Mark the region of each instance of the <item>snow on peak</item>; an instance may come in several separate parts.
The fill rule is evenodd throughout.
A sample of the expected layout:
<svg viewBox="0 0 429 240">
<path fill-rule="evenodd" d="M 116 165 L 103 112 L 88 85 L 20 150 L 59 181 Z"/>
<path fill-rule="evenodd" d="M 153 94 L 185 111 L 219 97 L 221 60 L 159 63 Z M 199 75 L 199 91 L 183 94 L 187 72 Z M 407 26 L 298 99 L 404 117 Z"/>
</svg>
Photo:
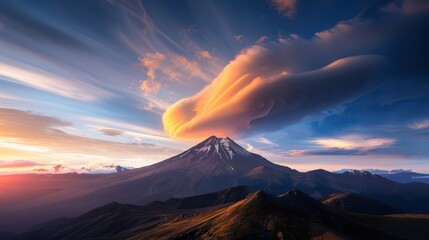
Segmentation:
<svg viewBox="0 0 429 240">
<path fill-rule="evenodd" d="M 204 143 L 204 147 L 198 149 L 200 150 L 197 151 L 202 151 L 207 152 L 211 150 L 209 149 L 213 149 L 213 152 L 219 155 L 220 159 L 225 160 L 230 160 L 234 159 L 237 155 L 243 155 L 247 157 L 249 157 L 250 153 L 246 150 L 227 137 L 223 137 L 219 138 L 215 136 L 210 136 Z"/>
<path fill-rule="evenodd" d="M 373 175 L 367 171 L 355 170 L 350 170 L 345 172 L 351 175 L 361 176 L 366 175 Z"/>
<path fill-rule="evenodd" d="M 220 138 L 219 143 L 220 144 L 221 144 L 228 154 L 227 158 L 229 159 L 227 160 L 231 160 L 234 156 L 234 152 L 232 151 L 232 147 L 231 142 L 229 138 Z"/>
<path fill-rule="evenodd" d="M 217 155 L 218 159 L 224 161 L 230 161 L 236 159 L 240 159 L 244 158 L 253 157 L 253 154 L 249 152 L 229 138 L 227 137 L 219 138 L 215 136 L 211 136 L 204 141 L 190 149 L 178 155 L 177 159 L 192 157 L 196 157 L 197 159 L 208 158 L 213 154 Z"/>
</svg>

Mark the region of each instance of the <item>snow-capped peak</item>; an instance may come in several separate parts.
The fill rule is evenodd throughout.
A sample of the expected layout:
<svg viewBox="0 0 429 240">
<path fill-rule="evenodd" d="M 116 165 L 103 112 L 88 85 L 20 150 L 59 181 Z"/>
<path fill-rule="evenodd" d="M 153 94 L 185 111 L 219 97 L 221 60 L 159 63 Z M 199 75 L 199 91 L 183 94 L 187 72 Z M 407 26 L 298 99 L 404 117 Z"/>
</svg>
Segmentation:
<svg viewBox="0 0 429 240">
<path fill-rule="evenodd" d="M 234 141 L 227 137 L 221 138 L 215 137 L 217 136 L 212 136 L 196 146 L 193 151 L 195 153 L 204 155 L 217 154 L 221 160 L 232 160 L 238 155 L 243 155 L 247 158 L 251 154 L 246 150 L 234 142 Z M 189 152 L 186 153 L 189 154 Z"/>
<path fill-rule="evenodd" d="M 350 175 L 362 176 L 365 175 L 372 175 L 371 173 L 367 171 L 355 170 L 351 170 L 344 172 Z"/>
</svg>

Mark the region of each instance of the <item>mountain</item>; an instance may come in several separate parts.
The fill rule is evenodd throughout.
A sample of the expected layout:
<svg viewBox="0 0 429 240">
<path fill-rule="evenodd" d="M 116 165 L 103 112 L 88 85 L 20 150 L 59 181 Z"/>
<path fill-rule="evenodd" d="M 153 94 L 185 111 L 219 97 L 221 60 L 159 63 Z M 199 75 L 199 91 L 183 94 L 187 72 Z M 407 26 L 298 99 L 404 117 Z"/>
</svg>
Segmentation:
<svg viewBox="0 0 429 240">
<path fill-rule="evenodd" d="M 413 170 L 395 169 L 391 170 L 373 169 L 365 169 L 361 171 L 367 171 L 373 174 L 376 174 L 386 178 L 393 181 L 401 183 L 421 182 L 424 183 L 429 184 L 429 174 L 418 173 L 411 171 Z M 334 171 L 334 173 L 341 173 L 354 171 L 354 169 L 340 169 L 342 170 Z"/>
<path fill-rule="evenodd" d="M 429 185 L 417 183 L 400 184 L 379 176 L 363 171 L 354 171 L 337 174 L 321 170 L 316 170 L 304 173 L 271 162 L 259 155 L 249 152 L 229 138 L 219 138 L 212 136 L 184 152 L 168 159 L 153 165 L 110 174 L 61 174 L 0 176 L 0 192 L 7 193 L 0 196 L 0 230 L 9 231 L 22 231 L 36 224 L 60 217 L 73 217 L 110 202 L 117 202 L 123 204 L 143 205 L 153 201 L 163 201 L 173 198 L 181 198 L 203 194 L 241 185 L 246 185 L 253 189 L 260 190 L 273 194 L 280 194 L 292 189 L 297 189 L 315 198 L 321 198 L 326 195 L 338 192 L 348 192 L 359 193 L 390 205 L 404 212 L 413 213 L 429 213 Z"/>
<path fill-rule="evenodd" d="M 379 174 L 377 175 L 384 174 L 392 174 L 406 172 L 412 172 L 412 170 L 410 169 L 394 169 L 390 170 L 380 169 L 369 168 L 367 169 L 362 169 L 359 171 L 365 171 L 369 172 L 373 174 Z M 353 171 L 358 169 L 354 169 L 344 168 L 346 169 L 342 169 L 335 171 L 332 172 L 337 173 L 341 173 Z"/>
<path fill-rule="evenodd" d="M 118 165 L 118 166 L 115 167 L 115 170 L 118 172 L 122 172 L 130 170 L 129 169 Z"/>
<path fill-rule="evenodd" d="M 237 186 L 213 193 L 209 193 L 185 198 L 171 198 L 166 201 L 155 201 L 147 204 L 144 206 L 153 206 L 166 208 L 185 209 L 203 208 L 235 202 L 243 199 L 250 193 L 254 192 L 256 191 L 246 186 Z"/>
<path fill-rule="evenodd" d="M 384 203 L 380 201 L 369 198 L 360 194 L 352 193 L 334 193 L 336 194 L 331 194 L 326 197 L 322 200 L 321 200 L 323 204 L 342 210 L 352 212 L 369 214 L 378 215 L 397 214 L 402 213 L 401 211 Z"/>
<path fill-rule="evenodd" d="M 170 205 L 171 201 L 146 204 L 145 206 L 136 206 L 125 204 L 111 203 L 91 211 L 73 219 L 61 219 L 47 223 L 19 236 L 23 240 L 30 239 L 34 240 L 41 239 L 51 240 L 58 239 L 203 239 L 350 239 L 424 239 L 429 232 L 427 225 L 429 221 L 429 215 L 412 216 L 408 215 L 383 217 L 367 215 L 358 215 L 340 211 L 322 204 L 309 196 L 297 190 L 292 190 L 278 196 L 271 195 L 261 191 L 252 192 L 242 195 L 250 189 L 243 187 L 237 187 L 210 194 L 195 196 L 191 198 L 177 199 L 172 202 L 189 202 L 184 210 Z M 238 196 L 232 201 L 228 201 L 229 196 Z"/>
<path fill-rule="evenodd" d="M 420 182 L 424 183 L 429 184 L 429 174 L 424 174 L 412 172 L 398 172 L 400 173 L 388 174 L 379 174 L 379 175 L 396 182 L 403 183 Z"/>
<path fill-rule="evenodd" d="M 112 202 L 92 210 L 76 218 L 63 218 L 54 220 L 35 227 L 31 230 L 21 235 L 19 239 L 29 239 L 33 240 L 42 239 L 88 239 L 107 238 L 124 239 L 132 236 L 154 227 L 159 224 L 173 219 L 179 216 L 188 216 L 193 215 L 202 211 L 217 209 L 226 205 L 245 199 L 247 195 L 256 191 L 244 186 L 239 186 L 220 191 L 186 198 L 172 198 L 166 201 L 157 201 L 151 202 L 143 206 L 139 206 L 127 204 L 120 204 L 116 202 Z"/>
</svg>

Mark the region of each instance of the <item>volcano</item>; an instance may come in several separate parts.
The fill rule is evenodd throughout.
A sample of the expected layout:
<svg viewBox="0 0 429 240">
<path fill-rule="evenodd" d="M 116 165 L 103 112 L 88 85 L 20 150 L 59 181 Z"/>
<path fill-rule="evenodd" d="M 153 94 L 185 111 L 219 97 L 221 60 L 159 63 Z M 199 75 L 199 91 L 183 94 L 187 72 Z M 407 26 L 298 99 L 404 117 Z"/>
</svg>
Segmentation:
<svg viewBox="0 0 429 240">
<path fill-rule="evenodd" d="M 0 191 L 9 193 L 0 197 L 0 230 L 17 231 L 23 230 L 37 223 L 64 216 L 73 217 L 100 206 L 113 202 L 128 204 L 142 205 L 153 201 L 162 201 L 172 198 L 181 198 L 214 192 L 240 185 L 245 185 L 256 190 L 262 190 L 268 193 L 278 195 L 293 189 L 297 189 L 317 199 L 330 194 L 341 192 L 358 193 L 385 203 L 406 213 L 429 213 L 429 185 L 421 183 L 413 183 L 401 184 L 368 172 L 354 171 L 337 174 L 322 170 L 318 170 L 302 173 L 287 167 L 275 164 L 259 155 L 249 152 L 231 139 L 212 136 L 180 154 L 150 166 L 108 174 L 75 174 L 0 176 Z M 31 192 L 26 191 L 31 188 Z"/>
</svg>

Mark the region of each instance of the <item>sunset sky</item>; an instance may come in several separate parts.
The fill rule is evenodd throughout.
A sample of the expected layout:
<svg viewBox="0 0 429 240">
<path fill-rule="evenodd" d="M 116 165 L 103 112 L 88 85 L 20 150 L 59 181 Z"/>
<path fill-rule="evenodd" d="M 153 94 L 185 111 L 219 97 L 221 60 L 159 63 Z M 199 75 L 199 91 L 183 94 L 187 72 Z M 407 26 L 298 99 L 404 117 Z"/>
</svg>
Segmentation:
<svg viewBox="0 0 429 240">
<path fill-rule="evenodd" d="M 66 1 L 0 0 L 0 174 L 30 172 L 105 172 L 114 170 L 114 166 L 141 167 L 163 160 L 212 135 L 232 138 L 250 151 L 260 154 L 270 160 L 303 171 L 322 168 L 329 170 L 347 168 L 412 169 L 417 172 L 429 172 L 429 2 L 424 0 L 385 1 L 363 0 L 350 1 L 338 0 L 313 1 L 297 0 L 168 0 L 120 1 L 84 0 Z"/>
</svg>

